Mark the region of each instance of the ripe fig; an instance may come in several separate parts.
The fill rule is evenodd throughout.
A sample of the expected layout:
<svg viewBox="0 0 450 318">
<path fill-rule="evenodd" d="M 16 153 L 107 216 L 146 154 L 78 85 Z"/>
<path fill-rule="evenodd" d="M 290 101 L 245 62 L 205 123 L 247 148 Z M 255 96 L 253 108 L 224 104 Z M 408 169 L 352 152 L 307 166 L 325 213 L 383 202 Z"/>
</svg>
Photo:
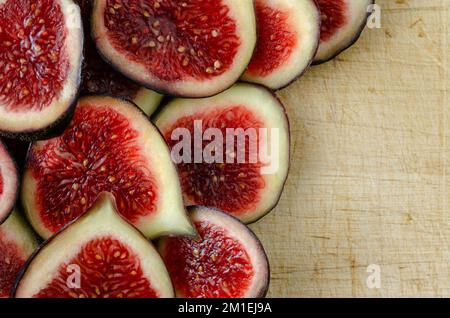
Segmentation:
<svg viewBox="0 0 450 318">
<path fill-rule="evenodd" d="M 47 238 L 67 224 L 86 212 L 92 205 L 100 193 L 105 191 L 110 192 L 115 196 L 120 214 L 150 238 L 169 233 L 192 234 L 193 229 L 185 212 L 180 184 L 175 167 L 170 158 L 169 149 L 158 131 L 144 114 L 130 102 L 107 96 L 92 96 L 80 98 L 72 121 L 62 135 L 49 140 L 33 143 L 29 152 L 22 187 L 22 202 L 31 223 L 35 229 L 43 238 Z"/>
<path fill-rule="evenodd" d="M 19 179 L 18 170 L 16 164 L 10 155 L 5 145 L 4 145 L 0 139 L 0 224 L 7 219 L 15 204 L 18 194 L 19 190 Z"/>
<path fill-rule="evenodd" d="M 365 26 L 371 11 L 369 6 L 374 4 L 375 0 L 316 0 L 321 12 L 322 21 L 321 28 L 320 45 L 315 59 L 314 64 L 320 64 L 329 61 L 353 45 L 359 38 Z"/>
<path fill-rule="evenodd" d="M 70 114 L 79 88 L 83 43 L 83 33 L 79 7 L 70 0 L 2 0 L 0 4 L 0 134 L 9 137 L 28 140 L 42 138 L 51 133 L 53 128 L 60 126 Z"/>
<path fill-rule="evenodd" d="M 306 71 L 312 62 L 317 51 L 320 35 L 320 11 L 313 0 L 256 0 L 256 11 L 258 35 L 257 45 L 252 59 L 242 79 L 246 81 L 261 84 L 272 89 L 279 89 L 285 87 Z"/>
<path fill-rule="evenodd" d="M 199 0 L 183 1 L 169 0 L 165 1 L 153 0 L 134 1 L 130 0 L 95 0 L 92 27 L 93 36 L 97 46 L 103 57 L 117 69 L 131 79 L 159 92 L 186 97 L 201 97 L 214 95 L 226 89 L 236 82 L 245 70 L 251 58 L 256 42 L 256 24 L 253 4 L 253 0 L 225 0 L 207 1 Z"/>
<path fill-rule="evenodd" d="M 237 84 L 230 89 L 213 97 L 201 99 L 173 99 L 154 116 L 154 120 L 172 150 L 172 158 L 177 162 L 186 204 L 191 205 L 200 205 L 212 207 L 225 211 L 237 217 L 246 223 L 254 222 L 269 212 L 278 202 L 287 176 L 289 164 L 289 124 L 283 105 L 272 93 L 263 87 L 251 84 Z"/>
<path fill-rule="evenodd" d="M 80 6 L 84 29 L 86 33 L 84 48 L 84 62 L 82 72 L 82 79 L 80 95 L 90 95 L 94 94 L 101 95 L 109 95 L 124 98 L 134 102 L 138 106 L 148 115 L 151 115 L 159 105 L 162 99 L 162 95 L 138 85 L 115 70 L 101 58 L 90 35 L 91 22 L 92 0 L 75 0 Z"/>
<path fill-rule="evenodd" d="M 233 217 L 219 211 L 202 207 L 191 207 L 191 218 L 199 234 L 199 238 L 168 237 L 160 240 L 158 248 L 166 265 L 173 283 L 177 297 L 190 298 L 260 298 L 265 296 L 268 288 L 270 278 L 269 263 L 263 247 L 253 232 L 245 225 Z"/>
<path fill-rule="evenodd" d="M 1 226 L 0 224 L 0 298 L 7 298 L 12 296 L 13 287 L 16 280 L 26 261 L 38 246 L 37 240 L 32 230 L 31 229 L 16 209 Z"/>
<path fill-rule="evenodd" d="M 162 260 L 150 242 L 138 231 L 116 213 L 113 196 L 109 194 L 102 194 L 97 202 L 90 211 L 46 242 L 31 259 L 28 263 L 16 286 L 15 296 L 19 298 L 161 298 L 173 297 L 173 289 L 169 276 Z"/>
</svg>

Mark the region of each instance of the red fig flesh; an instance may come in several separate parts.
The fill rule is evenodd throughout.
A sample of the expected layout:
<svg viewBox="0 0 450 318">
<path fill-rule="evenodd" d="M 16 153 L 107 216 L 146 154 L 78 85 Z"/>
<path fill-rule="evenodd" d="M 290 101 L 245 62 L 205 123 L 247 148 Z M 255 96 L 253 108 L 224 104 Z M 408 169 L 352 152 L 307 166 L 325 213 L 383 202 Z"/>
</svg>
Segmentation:
<svg viewBox="0 0 450 318">
<path fill-rule="evenodd" d="M 152 245 L 132 226 L 117 214 L 112 194 L 101 195 L 96 204 L 83 216 L 45 243 L 28 263 L 16 286 L 15 296 L 21 298 L 140 298 L 173 297 L 173 289 L 166 269 L 160 257 Z"/>
<path fill-rule="evenodd" d="M 322 21 L 321 30 L 321 38 L 319 48 L 314 63 L 319 64 L 328 61 L 332 59 L 351 46 L 357 41 L 365 26 L 368 16 L 371 11 L 370 6 L 374 4 L 374 0 L 316 0 L 321 12 Z"/>
<path fill-rule="evenodd" d="M 83 45 L 82 34 L 82 26 L 79 9 L 71 0 L 2 0 L 0 4 L 0 130 L 3 135 L 25 139 L 36 139 L 48 134 L 50 130 L 61 122 L 69 115 L 78 91 L 79 86 Z"/>
<path fill-rule="evenodd" d="M 159 245 L 159 250 L 168 269 L 174 285 L 177 297 L 198 298 L 253 298 L 264 297 L 267 291 L 269 282 L 269 265 L 264 249 L 254 234 L 250 229 L 233 217 L 218 211 L 201 207 L 193 207 L 191 211 L 191 217 L 199 234 L 198 239 L 173 237 L 162 239 Z"/>
<path fill-rule="evenodd" d="M 94 5 L 93 24 L 93 36 L 98 48 L 105 59 L 126 76 L 150 88 L 173 95 L 191 97 L 209 96 L 220 92 L 231 86 L 243 73 L 249 62 L 256 43 L 256 30 L 253 0 L 227 0 L 207 1 L 195 0 L 187 2 L 170 0 L 166 1 L 148 0 L 141 1 L 127 0 L 97 0 Z"/>
<path fill-rule="evenodd" d="M 157 130 L 140 110 L 129 102 L 111 97 L 90 96 L 80 99 L 72 122 L 62 135 L 49 140 L 36 142 L 30 147 L 22 189 L 22 201 L 26 212 L 33 226 L 42 237 L 46 238 L 87 211 L 101 192 L 106 191 L 113 193 L 116 199 L 119 212 L 150 238 L 166 233 L 192 234 L 192 228 L 185 214 L 179 181 L 166 144 Z"/>
<path fill-rule="evenodd" d="M 295 1 L 285 0 L 256 0 L 256 11 L 258 30 L 257 46 L 255 52 L 246 72 L 242 80 L 261 84 L 272 89 L 279 89 L 287 85 L 305 72 L 313 60 L 319 43 L 320 31 L 320 14 L 314 0 L 299 0 Z"/>
<path fill-rule="evenodd" d="M 176 159 L 185 199 L 187 205 L 200 205 L 212 207 L 225 211 L 237 217 L 246 223 L 254 222 L 269 212 L 277 204 L 286 179 L 289 166 L 289 124 L 284 108 L 278 99 L 264 87 L 248 84 L 237 84 L 230 89 L 213 97 L 201 99 L 176 99 L 170 102 L 155 115 L 155 123 L 162 132 L 172 151 L 172 158 Z M 264 158 L 264 153 L 270 154 L 270 158 Z"/>
<path fill-rule="evenodd" d="M 0 225 L 0 298 L 12 297 L 12 289 L 19 273 L 22 269 L 27 259 L 34 251 L 37 247 L 38 243 L 31 228 L 26 223 L 17 210 L 15 210 L 4 223 Z"/>
<path fill-rule="evenodd" d="M 156 109 L 162 99 L 162 95 L 138 85 L 115 70 L 101 58 L 90 35 L 92 8 L 92 0 L 75 0 L 80 5 L 84 28 L 86 35 L 85 39 L 84 62 L 82 72 L 82 79 L 80 95 L 91 95 L 93 94 L 104 95 L 104 94 L 127 99 L 133 102 L 143 110 L 147 115 L 151 115 Z"/>
</svg>

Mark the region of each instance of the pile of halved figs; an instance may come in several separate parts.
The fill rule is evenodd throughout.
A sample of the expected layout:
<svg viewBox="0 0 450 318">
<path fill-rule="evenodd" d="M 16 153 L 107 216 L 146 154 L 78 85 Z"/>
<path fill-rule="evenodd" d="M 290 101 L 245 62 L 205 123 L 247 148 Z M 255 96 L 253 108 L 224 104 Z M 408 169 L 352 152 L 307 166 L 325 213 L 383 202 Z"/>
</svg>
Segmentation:
<svg viewBox="0 0 450 318">
<path fill-rule="evenodd" d="M 0 0 L 0 133 L 3 139 L 0 143 L 0 297 L 135 298 L 160 297 L 265 297 L 269 283 L 269 264 L 264 248 L 247 225 L 260 219 L 276 206 L 288 175 L 290 146 L 289 125 L 285 109 L 274 93 L 299 77 L 312 65 L 330 60 L 355 42 L 364 28 L 373 0 Z"/>
</svg>

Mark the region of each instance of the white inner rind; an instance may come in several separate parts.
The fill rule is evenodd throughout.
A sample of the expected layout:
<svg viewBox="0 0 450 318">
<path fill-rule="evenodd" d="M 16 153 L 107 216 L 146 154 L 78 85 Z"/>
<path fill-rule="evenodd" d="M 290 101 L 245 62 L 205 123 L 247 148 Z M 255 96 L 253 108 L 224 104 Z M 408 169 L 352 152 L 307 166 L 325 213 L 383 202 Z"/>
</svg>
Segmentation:
<svg viewBox="0 0 450 318">
<path fill-rule="evenodd" d="M 264 296 L 264 295 L 269 283 L 269 266 L 266 254 L 261 244 L 248 227 L 234 218 L 224 213 L 203 207 L 194 207 L 191 211 L 191 220 L 194 222 L 202 222 L 220 227 L 225 233 L 225 235 L 240 243 L 248 254 L 254 273 L 250 285 L 244 293 L 243 298 L 255 298 Z M 165 241 L 163 240 L 160 246 L 160 250 L 164 256 Z M 185 295 L 181 294 L 181 291 L 176 291 L 177 297 L 184 297 Z"/>
<path fill-rule="evenodd" d="M 154 238 L 168 234 L 191 235 L 195 233 L 186 214 L 178 175 L 175 167 L 171 160 L 169 149 L 161 135 L 154 125 L 135 107 L 128 102 L 119 99 L 106 97 L 88 97 L 80 99 L 78 107 L 85 105 L 97 107 L 108 107 L 126 117 L 130 124 L 130 128 L 140 133 L 136 141 L 141 150 L 140 154 L 148 160 L 151 177 L 155 180 L 156 208 L 150 215 L 142 216 L 135 224 L 148 238 Z M 37 181 L 28 167 L 24 174 L 22 190 L 22 199 L 23 205 L 32 225 L 43 238 L 49 238 L 52 233 L 45 227 L 40 215 L 37 202 Z M 37 149 L 41 149 L 50 141 L 38 141 L 32 145 Z"/>
<path fill-rule="evenodd" d="M 17 196 L 19 184 L 18 175 L 17 169 L 15 164 L 4 146 L 0 143 L 0 178 L 3 183 L 3 190 L 0 196 L 0 224 L 1 224 L 13 207 Z"/>
<path fill-rule="evenodd" d="M 56 121 L 66 113 L 76 97 L 79 85 L 82 59 L 83 43 L 83 34 L 80 10 L 78 6 L 74 4 L 72 0 L 56 0 L 60 5 L 62 13 L 65 19 L 64 27 L 67 33 L 65 51 L 68 55 L 69 71 L 65 80 L 62 85 L 62 89 L 51 103 L 51 104 L 45 107 L 41 110 L 7 111 L 5 105 L 0 103 L 0 129 L 6 131 L 14 133 L 29 132 L 35 132 L 46 128 Z"/>
<path fill-rule="evenodd" d="M 368 13 L 369 5 L 373 4 L 373 0 L 345 0 L 348 9 L 345 15 L 348 19 L 347 24 L 338 30 L 328 41 L 320 43 L 318 51 L 314 61 L 325 61 L 331 58 L 336 54 L 348 47 L 355 39 L 361 31 L 361 29 L 366 22 Z"/>
<path fill-rule="evenodd" d="M 19 251 L 22 253 L 23 257 L 28 258 L 35 250 L 38 246 L 37 240 L 33 233 L 33 231 L 22 217 L 18 211 L 19 210 L 14 210 L 4 223 L 0 227 L 0 234 L 6 236 L 4 237 L 0 236 L 0 239 L 4 239 L 7 241 L 13 242 L 19 247 Z"/>
<path fill-rule="evenodd" d="M 148 116 L 152 115 L 160 104 L 164 96 L 160 94 L 151 90 L 144 88 L 140 88 L 142 89 L 139 89 L 136 95 L 133 99 L 133 101 L 138 107 L 142 109 L 144 113 Z"/>
<path fill-rule="evenodd" d="M 262 119 L 264 128 L 267 128 L 270 137 L 271 129 L 278 129 L 279 134 L 278 147 L 278 168 L 275 173 L 263 175 L 266 187 L 260 190 L 260 200 L 253 209 L 248 210 L 236 217 L 247 223 L 255 221 L 272 209 L 278 201 L 282 191 L 288 173 L 290 156 L 290 150 L 289 123 L 284 108 L 276 98 L 269 91 L 262 87 L 250 84 L 241 83 L 235 85 L 227 91 L 212 97 L 203 99 L 176 99 L 171 102 L 159 112 L 155 119 L 155 123 L 160 130 L 165 134 L 178 119 L 196 114 L 200 114 L 199 119 L 219 109 L 225 109 L 232 106 L 243 106 L 258 118 Z M 195 205 L 189 197 L 185 197 L 185 200 L 188 205 Z M 270 138 L 267 147 L 270 154 L 271 144 Z M 223 196 L 227 195 L 224 188 Z M 274 163 L 269 161 L 267 165 Z"/>
<path fill-rule="evenodd" d="M 61 266 L 76 256 L 87 243 L 98 238 L 106 237 L 117 240 L 128 247 L 132 253 L 137 255 L 144 275 L 148 280 L 152 288 L 158 293 L 161 298 L 170 298 L 174 296 L 173 289 L 168 273 L 162 260 L 153 246 L 132 226 L 120 217 L 116 212 L 111 195 L 104 195 L 91 210 L 77 221 L 49 241 L 32 260 L 18 285 L 15 296 L 19 298 L 27 298 L 32 297 L 47 286 L 57 275 Z"/>
<path fill-rule="evenodd" d="M 309 67 L 315 56 L 319 42 L 320 36 L 320 16 L 319 11 L 313 0 L 264 0 L 264 5 L 287 14 L 288 18 L 287 22 L 291 31 L 295 32 L 297 39 L 297 45 L 287 60 L 269 74 L 256 76 L 251 74 L 247 71 L 242 78 L 243 80 L 256 83 L 261 84 L 272 89 L 278 89 L 285 86 L 303 73 Z M 283 43 L 272 43 L 274 46 L 279 44 L 283 46 Z"/>
<path fill-rule="evenodd" d="M 125 75 L 147 86 L 156 90 L 178 96 L 195 97 L 210 96 L 226 89 L 236 82 L 244 72 L 252 56 L 256 43 L 256 21 L 254 9 L 254 5 L 252 0 L 222 0 L 224 4 L 228 6 L 230 16 L 234 19 L 237 28 L 236 33 L 240 37 L 241 44 L 232 64 L 227 71 L 219 76 L 215 76 L 209 79 L 203 79 L 187 78 L 183 80 L 173 81 L 164 81 L 156 77 L 144 66 L 131 60 L 114 48 L 108 37 L 103 14 L 106 6 L 106 0 L 96 0 L 94 6 L 94 11 L 92 23 L 92 28 L 95 42 L 101 53 Z"/>
</svg>

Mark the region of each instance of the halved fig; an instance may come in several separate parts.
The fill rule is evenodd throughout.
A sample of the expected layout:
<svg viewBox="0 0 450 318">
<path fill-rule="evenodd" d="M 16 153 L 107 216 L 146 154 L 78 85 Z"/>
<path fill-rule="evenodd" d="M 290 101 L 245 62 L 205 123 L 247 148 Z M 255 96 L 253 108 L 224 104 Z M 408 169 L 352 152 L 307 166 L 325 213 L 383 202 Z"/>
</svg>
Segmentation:
<svg viewBox="0 0 450 318">
<path fill-rule="evenodd" d="M 86 212 L 93 204 L 100 193 L 105 191 L 110 192 L 115 196 L 120 214 L 137 227 L 150 239 L 165 233 L 192 234 L 193 230 L 185 211 L 181 189 L 176 169 L 170 158 L 169 149 L 157 129 L 139 109 L 129 102 L 111 97 L 91 96 L 79 100 L 72 122 L 61 136 L 48 140 L 33 143 L 29 152 L 22 187 L 22 201 L 26 212 L 34 228 L 43 238 L 47 238 L 70 222 Z"/>
<path fill-rule="evenodd" d="M 162 95 L 141 86 L 135 83 L 115 70 L 100 57 L 94 43 L 91 38 L 89 32 L 91 25 L 91 20 L 92 0 L 75 0 L 80 6 L 84 29 L 86 33 L 84 49 L 84 62 L 82 72 L 81 95 L 90 95 L 94 94 L 101 95 L 109 95 L 124 98 L 134 102 L 138 106 L 148 115 L 152 114 L 160 103 L 162 99 Z"/>
<path fill-rule="evenodd" d="M 19 278 L 15 292 L 15 296 L 19 298 L 163 298 L 173 297 L 173 288 L 167 271 L 161 258 L 150 242 L 136 229 L 117 214 L 114 205 L 114 197 L 110 194 L 102 194 L 97 202 L 90 211 L 49 240 L 32 258 L 28 263 L 23 275 Z"/>
<path fill-rule="evenodd" d="M 375 0 L 316 0 L 321 12 L 322 21 L 321 28 L 320 45 L 315 59 L 314 64 L 318 64 L 326 62 L 332 59 L 353 45 L 359 38 L 366 24 L 368 16 L 370 15 L 370 5 L 374 4 Z"/>
<path fill-rule="evenodd" d="M 94 7 L 92 29 L 95 42 L 103 57 L 122 73 L 145 86 L 160 92 L 178 96 L 191 97 L 211 96 L 226 89 L 236 82 L 245 70 L 251 58 L 256 42 L 256 24 L 253 4 L 253 0 L 181 1 L 169 0 L 165 1 L 155 0 L 95 0 Z"/>
<path fill-rule="evenodd" d="M 263 247 L 258 239 L 252 231 L 237 219 L 219 211 L 203 207 L 192 207 L 190 211 L 192 220 L 199 234 L 198 238 L 169 237 L 161 239 L 158 245 L 160 253 L 167 267 L 175 289 L 176 296 L 182 298 L 260 298 L 265 296 L 268 289 L 270 277 L 269 263 Z"/>
<path fill-rule="evenodd" d="M 19 212 L 16 209 L 1 226 L 0 224 L 0 298 L 5 298 L 12 297 L 13 287 L 19 274 L 27 260 L 37 247 L 38 243 L 36 237 L 31 229 L 21 216 Z"/>
<path fill-rule="evenodd" d="M 289 124 L 283 105 L 273 94 L 263 87 L 250 84 L 237 84 L 230 89 L 213 97 L 202 99 L 176 99 L 170 102 L 155 115 L 155 123 L 161 131 L 172 150 L 172 158 L 177 163 L 186 204 L 214 207 L 232 214 L 246 223 L 254 222 L 269 212 L 278 202 L 287 176 L 289 164 Z"/>
<path fill-rule="evenodd" d="M 313 0 L 256 0 L 256 13 L 258 30 L 257 45 L 253 57 L 242 80 L 261 84 L 272 89 L 279 89 L 285 87 L 306 71 L 312 62 L 317 51 L 320 35 L 320 11 Z"/>
<path fill-rule="evenodd" d="M 0 5 L 0 133 L 5 136 L 26 139 L 37 139 L 46 135 L 70 114 L 79 88 L 83 43 L 83 34 L 79 8 L 72 0 L 1 0 Z"/>
<path fill-rule="evenodd" d="M 0 225 L 7 218 L 15 205 L 19 190 L 19 179 L 18 170 L 16 164 L 5 146 L 0 139 Z"/>
</svg>

